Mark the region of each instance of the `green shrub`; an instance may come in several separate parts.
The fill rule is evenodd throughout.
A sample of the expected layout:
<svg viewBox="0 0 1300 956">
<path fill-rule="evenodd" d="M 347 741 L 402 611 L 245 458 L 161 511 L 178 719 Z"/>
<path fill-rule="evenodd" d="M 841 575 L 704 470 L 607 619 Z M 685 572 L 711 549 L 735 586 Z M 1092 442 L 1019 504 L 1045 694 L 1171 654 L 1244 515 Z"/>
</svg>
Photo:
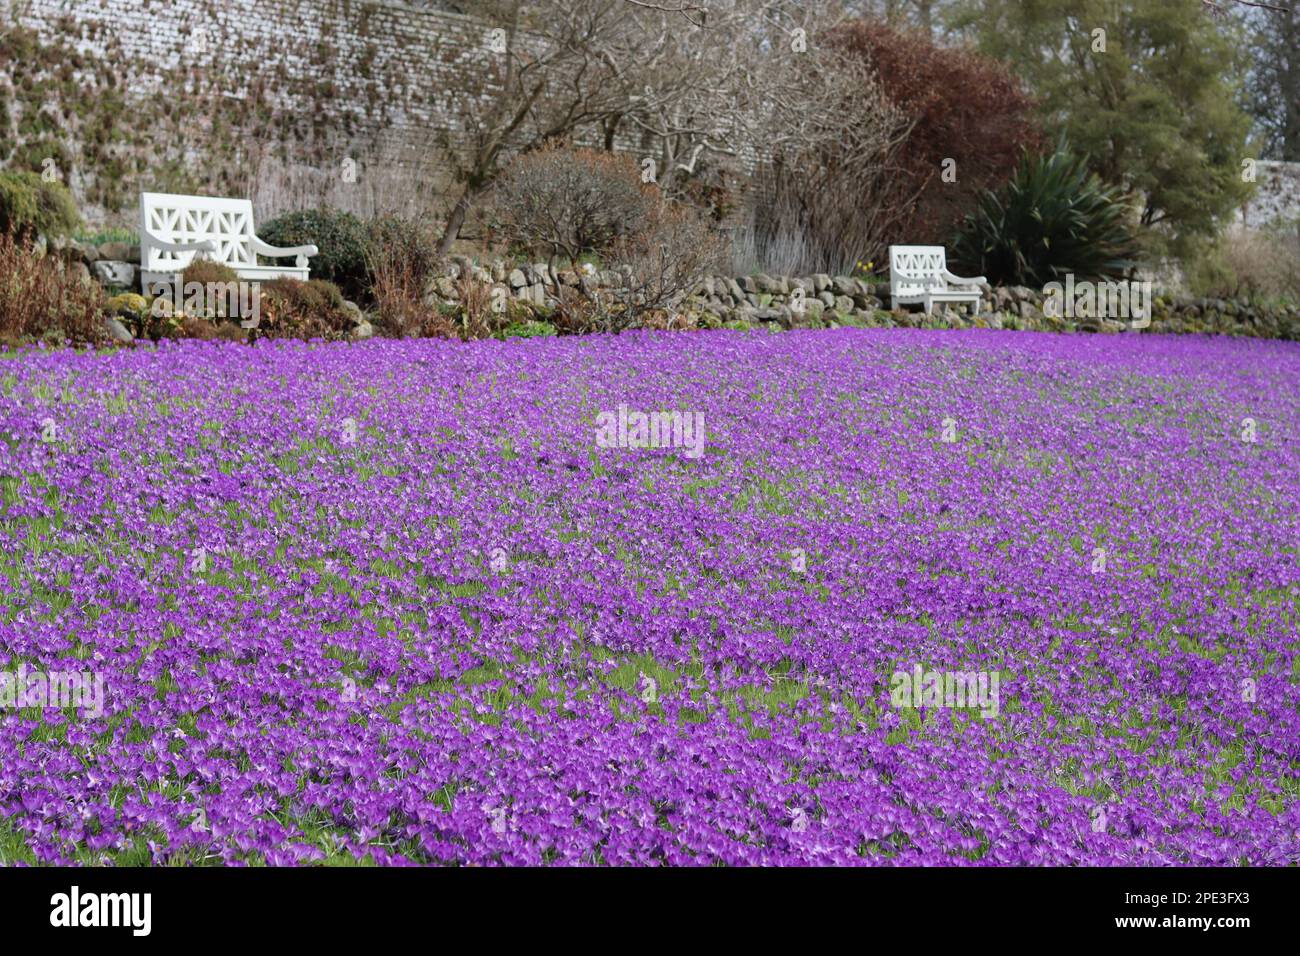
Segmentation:
<svg viewBox="0 0 1300 956">
<path fill-rule="evenodd" d="M 368 298 L 370 284 L 366 259 L 366 225 L 352 214 L 328 208 L 322 208 L 284 214 L 258 226 L 258 233 L 263 240 L 275 246 L 290 247 L 308 244 L 315 244 L 320 252 L 310 259 L 311 276 L 335 283 L 348 298 Z"/>
<path fill-rule="evenodd" d="M 80 220 L 72 194 L 61 182 L 45 182 L 38 174 L 30 172 L 1 172 L 0 177 L 0 232 L 11 232 L 21 238 L 40 234 L 50 238 L 69 235 L 79 226 Z"/>
<path fill-rule="evenodd" d="M 533 320 L 513 323 L 504 328 L 500 334 L 502 339 L 511 338 L 553 337 L 558 334 L 554 326 L 545 322 Z"/>
<path fill-rule="evenodd" d="M 139 235 L 135 230 L 122 227 L 112 227 L 98 230 L 78 229 L 72 237 L 84 245 L 86 244 L 98 246 L 113 242 L 119 242 L 131 246 L 140 244 Z"/>
<path fill-rule="evenodd" d="M 1077 279 L 1111 278 L 1125 275 L 1135 267 L 1138 248 L 1132 225 L 1133 211 L 1126 196 L 1117 189 L 1106 185 L 1088 171 L 1085 161 L 1061 149 L 1049 155 L 1023 158 L 1013 178 L 999 191 L 982 193 L 976 211 L 966 217 L 950 245 L 953 261 L 964 273 L 985 275 L 991 283 L 1039 287 L 1073 273 Z"/>
<path fill-rule="evenodd" d="M 135 293 L 123 293 L 109 298 L 106 305 L 107 311 L 112 315 L 133 318 L 140 318 L 149 310 L 149 304 L 143 296 Z"/>
</svg>

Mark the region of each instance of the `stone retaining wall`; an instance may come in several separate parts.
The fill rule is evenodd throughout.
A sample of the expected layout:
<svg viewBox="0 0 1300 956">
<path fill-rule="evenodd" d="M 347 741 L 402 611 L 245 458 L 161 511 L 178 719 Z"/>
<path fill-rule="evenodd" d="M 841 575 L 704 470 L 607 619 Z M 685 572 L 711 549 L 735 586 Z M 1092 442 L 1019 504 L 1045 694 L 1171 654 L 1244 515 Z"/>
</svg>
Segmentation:
<svg viewBox="0 0 1300 956">
<path fill-rule="evenodd" d="M 830 276 L 782 277 L 757 274 L 737 277 L 718 275 L 706 277 L 681 307 L 675 327 L 736 326 L 790 328 L 854 327 L 999 328 L 1042 331 L 1115 333 L 1133 330 L 1160 333 L 1200 333 L 1300 340 L 1300 305 L 1262 304 L 1243 301 L 1154 294 L 1149 324 L 1137 329 L 1133 323 L 1100 316 L 1063 318 L 1044 313 L 1044 292 L 1026 287 L 983 287 L 983 299 L 973 315 L 965 306 L 925 315 L 914 306 L 890 310 L 888 281 L 877 277 Z M 478 264 L 465 256 L 454 256 L 445 272 L 430 279 L 425 290 L 426 305 L 458 305 L 457 279 L 467 272 L 480 282 L 503 290 L 511 301 L 542 318 L 553 308 L 556 283 L 598 291 L 620 287 L 625 278 L 617 271 L 559 269 L 553 277 L 546 263 L 510 264 L 497 260 Z M 68 258 L 74 266 L 112 286 L 109 276 L 125 265 L 133 274 L 139 248 L 115 242 L 96 247 L 60 239 L 51 245 L 51 253 Z"/>
<path fill-rule="evenodd" d="M 757 274 L 738 277 L 721 275 L 706 277 L 681 310 L 686 325 L 767 324 L 782 328 L 849 326 L 955 328 L 977 327 L 1069 332 L 1116 333 L 1131 330 L 1156 332 L 1220 334 L 1300 340 L 1300 305 L 1261 305 L 1242 301 L 1154 295 L 1149 325 L 1101 317 L 1058 317 L 1044 313 L 1044 292 L 1024 287 L 986 287 L 979 309 L 972 314 L 965 306 L 925 315 L 914 306 L 890 310 L 888 281 L 873 277 L 830 276 L 778 277 Z M 543 314 L 553 301 L 547 290 L 553 282 L 544 263 L 510 268 L 499 262 L 480 267 L 464 259 L 457 261 L 453 275 L 468 267 L 479 280 L 508 288 L 511 297 L 524 300 Z M 622 279 L 616 271 L 581 274 L 565 270 L 555 278 L 568 285 L 584 283 L 596 288 L 618 286 Z M 430 283 L 429 300 L 456 303 L 455 283 L 450 275 Z"/>
</svg>

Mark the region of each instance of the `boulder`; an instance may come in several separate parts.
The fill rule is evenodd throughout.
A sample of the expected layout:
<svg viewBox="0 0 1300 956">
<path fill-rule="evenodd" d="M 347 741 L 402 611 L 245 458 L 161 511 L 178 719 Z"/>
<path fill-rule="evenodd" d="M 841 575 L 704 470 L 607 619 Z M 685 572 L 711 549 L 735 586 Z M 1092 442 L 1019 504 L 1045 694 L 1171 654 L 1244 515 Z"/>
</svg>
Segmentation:
<svg viewBox="0 0 1300 956">
<path fill-rule="evenodd" d="M 1018 305 L 1017 311 L 1020 317 L 1024 319 L 1037 319 L 1042 318 L 1042 314 L 1038 309 L 1031 301 L 1021 300 Z"/>
<path fill-rule="evenodd" d="M 97 251 L 100 258 L 108 260 L 128 261 L 138 263 L 139 259 L 138 254 L 133 259 L 130 254 L 131 248 L 128 244 L 121 242 L 109 242 L 99 246 Z"/>
<path fill-rule="evenodd" d="M 102 284 L 109 287 L 130 288 L 134 286 L 135 282 L 136 266 L 128 262 L 117 260 L 97 260 L 92 262 L 90 267 L 94 278 Z"/>
<path fill-rule="evenodd" d="M 463 277 L 467 278 L 473 276 L 475 267 L 471 258 L 464 255 L 451 255 L 450 260 L 457 268 L 457 277 Z"/>
<path fill-rule="evenodd" d="M 120 344 L 129 344 L 134 340 L 134 336 L 118 318 L 111 316 L 107 316 L 104 321 L 105 329 L 111 340 Z"/>
<path fill-rule="evenodd" d="M 510 271 L 508 275 L 508 284 L 513 289 L 520 289 L 525 287 L 529 284 L 523 270 L 516 268 Z"/>
</svg>

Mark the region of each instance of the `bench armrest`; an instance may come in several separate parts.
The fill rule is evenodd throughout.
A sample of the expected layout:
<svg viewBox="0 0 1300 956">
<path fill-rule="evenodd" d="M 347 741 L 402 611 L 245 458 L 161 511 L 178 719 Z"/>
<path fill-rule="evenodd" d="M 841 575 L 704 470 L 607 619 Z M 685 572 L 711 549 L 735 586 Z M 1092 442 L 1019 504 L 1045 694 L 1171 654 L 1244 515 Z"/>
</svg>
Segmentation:
<svg viewBox="0 0 1300 956">
<path fill-rule="evenodd" d="M 169 253 L 204 252 L 217 252 L 217 244 L 211 240 L 205 240 L 188 243 L 176 243 L 163 240 L 146 231 L 144 235 L 145 245 Z"/>
<path fill-rule="evenodd" d="M 947 282 L 956 284 L 971 285 L 986 283 L 987 279 L 983 276 L 971 278 L 963 278 L 945 270 L 943 272 L 943 277 Z"/>
<path fill-rule="evenodd" d="M 265 242 L 255 235 L 250 237 L 250 245 L 255 253 L 269 257 L 308 256 L 314 256 L 318 254 L 317 246 L 310 244 L 287 248 L 274 247 Z"/>
<path fill-rule="evenodd" d="M 918 283 L 927 286 L 942 285 L 942 279 L 937 275 L 930 273 L 914 273 L 899 269 L 891 269 L 891 281 L 896 280 L 912 283 Z"/>
</svg>

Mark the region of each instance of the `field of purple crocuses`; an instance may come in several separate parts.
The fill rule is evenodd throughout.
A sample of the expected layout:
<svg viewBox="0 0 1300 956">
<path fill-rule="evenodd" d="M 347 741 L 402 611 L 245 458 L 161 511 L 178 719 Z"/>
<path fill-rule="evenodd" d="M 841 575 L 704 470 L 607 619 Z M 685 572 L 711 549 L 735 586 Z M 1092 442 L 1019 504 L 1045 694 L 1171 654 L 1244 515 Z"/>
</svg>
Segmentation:
<svg viewBox="0 0 1300 956">
<path fill-rule="evenodd" d="M 1300 864 L 1300 346 L 1256 340 L 841 329 L 785 333 L 632 334 L 519 342 L 184 343 L 110 353 L 30 350 L 0 359 L 0 860 L 31 863 L 890 864 Z"/>
</svg>

